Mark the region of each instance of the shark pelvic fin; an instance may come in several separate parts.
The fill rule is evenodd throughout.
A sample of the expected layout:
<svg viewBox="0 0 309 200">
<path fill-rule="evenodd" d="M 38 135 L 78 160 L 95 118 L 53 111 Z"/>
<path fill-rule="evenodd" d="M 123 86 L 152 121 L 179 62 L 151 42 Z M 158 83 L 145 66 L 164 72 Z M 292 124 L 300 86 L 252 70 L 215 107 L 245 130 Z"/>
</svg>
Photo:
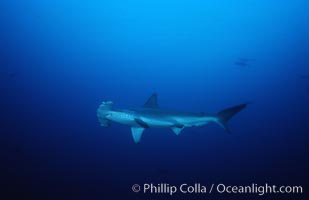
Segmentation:
<svg viewBox="0 0 309 200">
<path fill-rule="evenodd" d="M 183 128 L 184 127 L 180 128 L 176 127 L 173 127 L 171 128 L 173 132 L 177 135 L 179 135 L 181 132 Z"/>
<path fill-rule="evenodd" d="M 148 99 L 144 105 L 144 107 L 149 108 L 159 108 L 157 98 L 157 93 L 153 93 Z"/>
<path fill-rule="evenodd" d="M 131 129 L 133 138 L 135 143 L 139 143 L 141 139 L 142 134 L 144 130 L 144 128 L 140 127 L 132 127 Z"/>
<path fill-rule="evenodd" d="M 135 122 L 141 126 L 141 127 L 145 128 L 149 128 L 149 125 L 147 123 L 140 119 L 135 118 Z"/>
</svg>

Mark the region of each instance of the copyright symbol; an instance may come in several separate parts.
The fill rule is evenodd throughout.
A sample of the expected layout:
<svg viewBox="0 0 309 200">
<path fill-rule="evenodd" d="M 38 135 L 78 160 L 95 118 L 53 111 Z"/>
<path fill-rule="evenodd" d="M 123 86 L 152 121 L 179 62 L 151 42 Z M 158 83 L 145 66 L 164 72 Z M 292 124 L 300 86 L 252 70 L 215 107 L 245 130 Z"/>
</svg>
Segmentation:
<svg viewBox="0 0 309 200">
<path fill-rule="evenodd" d="M 136 193 L 140 192 L 141 189 L 140 185 L 136 184 L 135 183 L 132 187 L 132 191 Z"/>
</svg>

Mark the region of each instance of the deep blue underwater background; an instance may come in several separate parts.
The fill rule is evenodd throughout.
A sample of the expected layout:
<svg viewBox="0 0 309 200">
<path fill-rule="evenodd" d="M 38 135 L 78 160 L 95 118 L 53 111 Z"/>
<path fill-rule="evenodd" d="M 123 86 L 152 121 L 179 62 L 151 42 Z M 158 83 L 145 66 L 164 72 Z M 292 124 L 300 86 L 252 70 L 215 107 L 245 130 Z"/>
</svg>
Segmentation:
<svg viewBox="0 0 309 200">
<path fill-rule="evenodd" d="M 136 183 L 167 183 L 172 184 L 189 183 L 245 185 L 251 184 L 302 185 L 307 193 L 308 178 L 309 87 L 309 2 L 305 0 L 176 0 L 105 0 L 1 0 L 0 5 L 0 115 L 1 199 L 166 199 L 169 195 L 146 195 L 132 193 L 131 186 Z M 129 127 L 114 124 L 109 128 L 100 127 L 96 115 L 96 109 L 103 100 L 112 100 L 116 109 L 142 105 L 153 92 L 158 92 L 160 107 L 185 111 L 215 113 L 227 107 L 246 102 L 252 103 L 228 123 L 232 133 L 228 134 L 216 124 L 193 128 L 186 128 L 178 137 L 170 129 L 147 129 L 140 144 L 134 144 Z M 179 198 L 217 198 L 223 195 L 179 195 Z M 305 198 L 301 195 L 270 195 L 266 198 Z M 254 198 L 258 195 L 228 195 L 229 198 Z"/>
</svg>

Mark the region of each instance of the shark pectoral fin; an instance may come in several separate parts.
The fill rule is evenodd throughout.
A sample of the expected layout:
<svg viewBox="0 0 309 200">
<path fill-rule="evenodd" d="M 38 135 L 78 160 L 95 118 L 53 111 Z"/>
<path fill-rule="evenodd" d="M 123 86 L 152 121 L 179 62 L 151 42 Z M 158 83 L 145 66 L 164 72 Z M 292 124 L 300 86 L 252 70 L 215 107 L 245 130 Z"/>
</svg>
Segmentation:
<svg viewBox="0 0 309 200">
<path fill-rule="evenodd" d="M 132 127 L 131 129 L 133 138 L 135 143 L 139 143 L 141 139 L 142 134 L 144 130 L 144 128 L 140 127 Z"/>
<path fill-rule="evenodd" d="M 135 117 L 135 122 L 141 126 L 141 127 L 145 128 L 149 128 L 149 125 L 147 123 L 140 119 L 136 118 Z"/>
<path fill-rule="evenodd" d="M 176 127 L 173 127 L 171 128 L 176 135 L 179 135 L 181 132 L 183 128 L 184 127 L 180 128 Z"/>
</svg>

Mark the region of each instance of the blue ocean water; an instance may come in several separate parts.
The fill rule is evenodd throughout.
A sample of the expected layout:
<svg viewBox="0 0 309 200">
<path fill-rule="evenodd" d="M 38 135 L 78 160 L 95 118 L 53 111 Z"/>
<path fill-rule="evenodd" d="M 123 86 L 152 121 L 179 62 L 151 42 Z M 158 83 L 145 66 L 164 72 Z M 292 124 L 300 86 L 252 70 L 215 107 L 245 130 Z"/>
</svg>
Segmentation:
<svg viewBox="0 0 309 200">
<path fill-rule="evenodd" d="M 309 96 L 309 2 L 305 0 L 238 0 L 234 1 L 196 0 L 187 1 L 139 0 L 90 1 L 80 0 L 27 0 L 1 0 L 0 5 L 0 54 L 1 122 L 0 131 L 1 179 L 2 199 L 168 199 L 168 194 L 137 194 L 131 191 L 132 184 L 159 183 L 179 184 L 188 183 L 246 185 L 252 184 L 301 185 L 306 188 L 308 172 Z M 178 137 L 169 129 L 146 129 L 140 144 L 134 144 L 129 127 L 113 123 L 109 128 L 100 127 L 95 112 L 103 100 L 113 100 L 115 108 L 128 108 L 134 106 L 142 106 L 153 92 L 157 92 L 160 107 L 184 111 L 214 113 L 233 105 L 250 102 L 247 108 L 235 116 L 229 123 L 232 134 L 228 134 L 215 123 L 201 127 L 185 128 Z M 177 199 L 259 197 L 255 195 L 190 194 L 176 194 Z M 301 194 L 268 195 L 272 198 L 305 198 Z"/>
</svg>

